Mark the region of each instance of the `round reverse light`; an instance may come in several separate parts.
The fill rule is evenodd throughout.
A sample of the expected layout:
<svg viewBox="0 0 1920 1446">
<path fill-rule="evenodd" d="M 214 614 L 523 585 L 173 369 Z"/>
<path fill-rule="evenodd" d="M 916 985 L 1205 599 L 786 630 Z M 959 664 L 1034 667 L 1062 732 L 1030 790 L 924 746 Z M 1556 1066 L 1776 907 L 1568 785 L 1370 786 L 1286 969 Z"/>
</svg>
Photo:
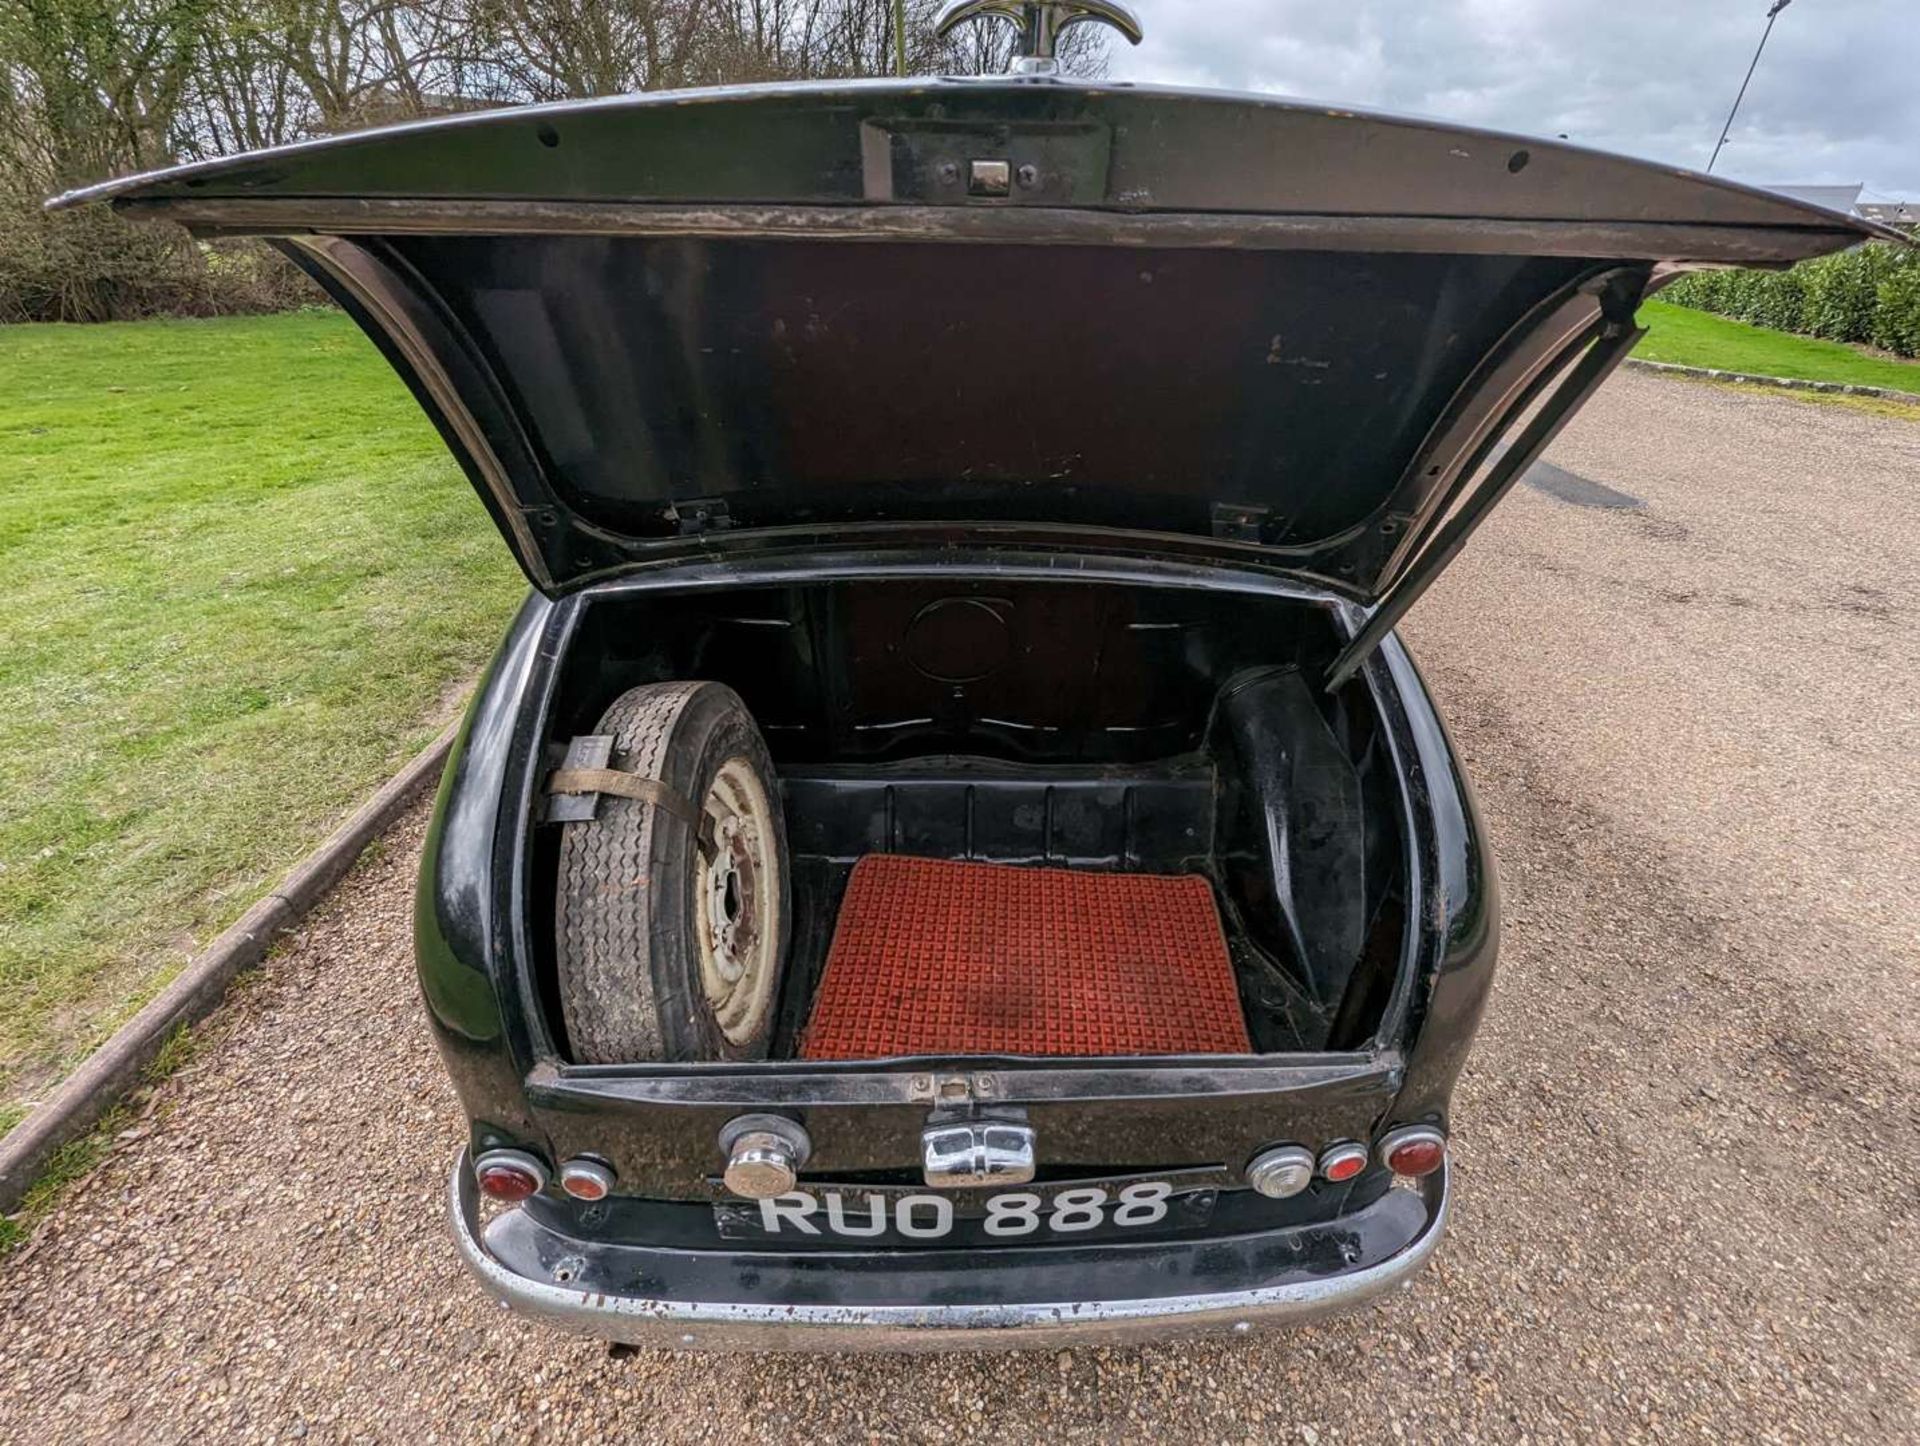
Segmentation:
<svg viewBox="0 0 1920 1446">
<path fill-rule="evenodd" d="M 611 1191 L 615 1178 L 612 1170 L 604 1163 L 591 1157 L 581 1156 L 568 1161 L 561 1169 L 559 1179 L 561 1187 L 571 1198 L 587 1202 L 595 1202 L 605 1199 Z"/>
<path fill-rule="evenodd" d="M 497 1149 L 484 1152 L 474 1163 L 476 1181 L 481 1191 L 490 1198 L 507 1203 L 519 1203 L 543 1189 L 547 1178 L 545 1168 L 536 1157 L 524 1151 L 509 1149 Z"/>
<path fill-rule="evenodd" d="M 1339 1183 L 1353 1179 L 1365 1169 L 1369 1156 L 1365 1147 L 1356 1143 L 1348 1142 L 1330 1146 L 1319 1155 L 1318 1166 L 1320 1174 L 1329 1181 Z"/>
<path fill-rule="evenodd" d="M 1441 1131 L 1431 1126 L 1406 1126 L 1390 1132 L 1379 1141 L 1378 1154 L 1383 1163 L 1397 1175 L 1416 1178 L 1431 1174 L 1443 1164 L 1446 1152 L 1446 1139 Z"/>
<path fill-rule="evenodd" d="M 1314 1156 L 1306 1148 L 1296 1145 L 1283 1145 L 1270 1148 L 1257 1155 L 1246 1167 L 1245 1176 L 1252 1190 L 1268 1198 L 1283 1199 L 1299 1194 L 1311 1183 L 1315 1168 Z"/>
</svg>

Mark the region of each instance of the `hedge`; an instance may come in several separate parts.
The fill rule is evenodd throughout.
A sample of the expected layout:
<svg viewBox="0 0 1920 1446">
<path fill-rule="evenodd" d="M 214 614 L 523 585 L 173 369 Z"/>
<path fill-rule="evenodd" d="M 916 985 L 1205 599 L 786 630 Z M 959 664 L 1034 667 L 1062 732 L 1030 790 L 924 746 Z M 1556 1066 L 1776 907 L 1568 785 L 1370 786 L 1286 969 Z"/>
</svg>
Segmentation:
<svg viewBox="0 0 1920 1446">
<path fill-rule="evenodd" d="M 1763 326 L 1842 342 L 1865 343 L 1905 356 L 1920 356 L 1920 248 L 1872 242 L 1844 252 L 1801 263 L 1785 271 L 1724 270 L 1690 273 L 1661 291 L 1661 299 Z"/>
<path fill-rule="evenodd" d="M 1920 265 L 1910 263 L 1896 268 L 1877 286 L 1877 302 L 1869 333 L 1869 341 L 1874 345 L 1903 356 L 1920 356 Z"/>
<path fill-rule="evenodd" d="M 37 321 L 77 322 L 134 319 L 162 315 L 208 315 L 278 311 L 324 299 L 292 263 L 255 241 L 196 242 L 177 226 L 127 222 L 102 205 L 51 214 L 40 211 L 37 200 L 0 184 L 0 324 Z"/>
</svg>

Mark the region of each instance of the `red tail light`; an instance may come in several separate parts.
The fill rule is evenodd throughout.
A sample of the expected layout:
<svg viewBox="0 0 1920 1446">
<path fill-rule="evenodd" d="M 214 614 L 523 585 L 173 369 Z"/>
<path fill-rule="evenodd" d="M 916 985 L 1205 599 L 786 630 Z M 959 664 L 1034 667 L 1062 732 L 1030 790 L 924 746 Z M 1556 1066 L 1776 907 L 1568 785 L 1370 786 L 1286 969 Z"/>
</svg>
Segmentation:
<svg viewBox="0 0 1920 1446">
<path fill-rule="evenodd" d="M 1446 1140 L 1442 1131 L 1430 1126 L 1406 1126 L 1390 1132 L 1379 1141 L 1378 1154 L 1383 1163 L 1398 1176 L 1419 1177 L 1433 1173 L 1443 1164 L 1446 1152 Z"/>
<path fill-rule="evenodd" d="M 522 1202 L 545 1187 L 546 1169 L 537 1158 L 523 1151 L 507 1149 L 485 1151 L 474 1163 L 477 1184 L 482 1192 L 490 1198 L 508 1203 Z"/>
<path fill-rule="evenodd" d="M 1365 1169 L 1368 1161 L 1368 1153 L 1364 1146 L 1349 1142 L 1330 1146 L 1321 1153 L 1318 1163 L 1320 1174 L 1327 1180 L 1337 1183 L 1351 1180 Z"/>
</svg>

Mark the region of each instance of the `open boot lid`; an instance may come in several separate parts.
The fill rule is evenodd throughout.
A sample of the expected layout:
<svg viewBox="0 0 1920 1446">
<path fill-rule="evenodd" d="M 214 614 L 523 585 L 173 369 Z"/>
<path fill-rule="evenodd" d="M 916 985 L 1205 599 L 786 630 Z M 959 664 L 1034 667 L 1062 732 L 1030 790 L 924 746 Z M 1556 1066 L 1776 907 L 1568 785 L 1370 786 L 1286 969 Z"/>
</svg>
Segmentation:
<svg viewBox="0 0 1920 1446">
<path fill-rule="evenodd" d="M 435 420 L 533 584 L 550 594 L 675 557 L 968 538 L 1217 558 L 1277 569 L 1375 609 L 1383 631 L 1632 342 L 1637 302 L 1672 273 L 1697 265 L 1783 265 L 1891 232 L 1775 194 L 1557 143 L 1257 96 L 1065 81 L 1045 74 L 995 79 L 828 83 L 653 94 L 453 116 L 139 175 L 58 197 L 181 222 L 196 234 L 272 237 L 366 328 Z"/>
</svg>

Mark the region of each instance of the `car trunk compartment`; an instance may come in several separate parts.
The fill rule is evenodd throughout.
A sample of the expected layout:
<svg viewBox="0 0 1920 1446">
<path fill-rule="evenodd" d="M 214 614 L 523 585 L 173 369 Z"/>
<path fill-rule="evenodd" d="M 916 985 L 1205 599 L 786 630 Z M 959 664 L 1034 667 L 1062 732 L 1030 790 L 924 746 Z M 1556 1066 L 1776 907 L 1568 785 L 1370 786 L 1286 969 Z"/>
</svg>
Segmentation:
<svg viewBox="0 0 1920 1446">
<path fill-rule="evenodd" d="M 591 598 L 568 642 L 547 724 L 550 744 L 588 731 L 610 698 L 640 683 L 695 677 L 726 682 L 745 698 L 771 747 L 784 801 L 794 917 L 772 1057 L 798 1063 L 852 872 L 874 854 L 1117 875 L 1190 875 L 1202 880 L 1222 934 L 1252 1054 L 1271 1055 L 1361 1049 L 1374 1038 L 1405 954 L 1403 810 L 1381 723 L 1364 683 L 1327 695 L 1311 681 L 1342 639 L 1325 605 L 1290 597 L 1190 587 L 988 577 L 872 578 L 721 590 L 615 592 Z M 555 1002 L 550 898 L 556 829 L 535 826 L 531 910 L 536 985 L 561 1058 L 569 1057 Z M 1046 1050 L 989 1048 L 963 1030 L 923 1056 L 1044 1055 Z"/>
</svg>

